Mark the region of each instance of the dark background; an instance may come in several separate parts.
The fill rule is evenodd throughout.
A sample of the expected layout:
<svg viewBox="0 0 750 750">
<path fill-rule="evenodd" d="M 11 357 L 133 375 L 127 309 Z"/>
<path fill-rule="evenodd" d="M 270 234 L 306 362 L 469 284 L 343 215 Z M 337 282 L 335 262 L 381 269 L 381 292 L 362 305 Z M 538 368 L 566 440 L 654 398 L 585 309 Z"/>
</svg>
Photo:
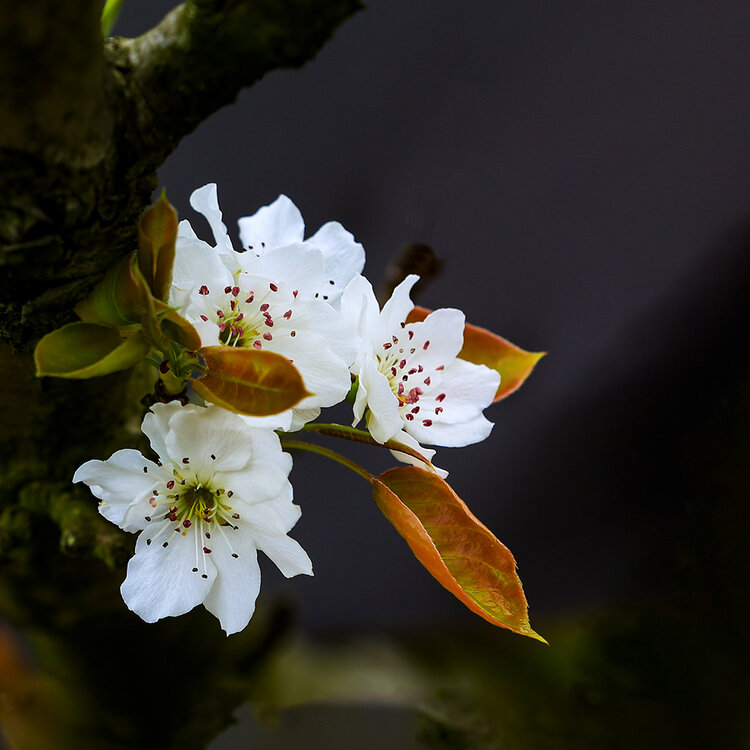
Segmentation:
<svg viewBox="0 0 750 750">
<path fill-rule="evenodd" d="M 314 61 L 300 71 L 275 71 L 188 137 L 159 173 L 170 199 L 206 238 L 207 226 L 188 209 L 192 189 L 216 181 L 227 226 L 284 192 L 300 206 L 310 234 L 326 220 L 338 219 L 366 246 L 368 277 L 377 285 L 400 246 L 409 241 L 427 242 L 444 261 L 445 270 L 419 300 L 428 307 L 451 306 L 524 348 L 549 352 L 522 390 L 488 411 L 496 429 L 480 446 L 438 452 L 437 462 L 451 471 L 451 483 L 479 517 L 513 550 L 531 607 L 532 624 L 552 641 L 551 653 L 504 645 L 517 637 L 485 626 L 428 577 L 370 501 L 367 485 L 343 469 L 313 456 L 297 456 L 292 477 L 303 516 L 294 532 L 313 560 L 316 576 L 283 581 L 271 564 L 265 566 L 263 592 L 281 591 L 296 601 L 301 625 L 319 638 L 354 633 L 435 633 L 452 626 L 536 659 L 561 659 L 553 635 L 568 628 L 623 626 L 625 643 L 595 634 L 602 675 L 618 664 L 635 664 L 635 695 L 664 713 L 653 725 L 671 727 L 667 715 L 691 715 L 683 734 L 665 728 L 662 748 L 714 741 L 713 747 L 747 747 L 747 733 L 740 729 L 746 685 L 738 668 L 747 655 L 744 634 L 747 589 L 748 265 L 750 190 L 750 7 L 740 2 L 468 2 L 375 0 L 367 10 L 345 24 Z M 172 4 L 130 0 L 115 31 L 124 35 L 141 33 Z M 351 451 L 375 469 L 388 463 L 378 452 Z M 611 715 L 644 716 L 636 702 L 627 711 L 615 696 Z M 600 737 L 590 747 L 620 747 Z"/>
</svg>

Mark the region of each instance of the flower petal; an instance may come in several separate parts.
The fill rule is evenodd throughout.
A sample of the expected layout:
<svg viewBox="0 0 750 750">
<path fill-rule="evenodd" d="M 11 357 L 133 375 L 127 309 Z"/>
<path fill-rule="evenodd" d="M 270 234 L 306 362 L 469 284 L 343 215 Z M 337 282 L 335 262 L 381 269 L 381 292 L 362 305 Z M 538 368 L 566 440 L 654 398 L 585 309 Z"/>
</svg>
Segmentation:
<svg viewBox="0 0 750 750">
<path fill-rule="evenodd" d="M 410 274 L 395 288 L 390 298 L 382 308 L 375 333 L 376 338 L 378 342 L 390 339 L 393 332 L 400 329 L 408 314 L 414 306 L 409 296 L 411 289 L 419 279 L 418 275 Z"/>
<path fill-rule="evenodd" d="M 301 213 L 294 203 L 286 196 L 282 194 L 271 204 L 260 208 L 256 213 L 251 216 L 243 217 L 238 220 L 240 239 L 242 246 L 254 252 L 263 254 L 264 250 L 303 241 L 304 231 L 304 223 Z"/>
<path fill-rule="evenodd" d="M 367 403 L 369 410 L 367 417 L 368 428 L 373 438 L 380 443 L 387 441 L 402 429 L 403 423 L 398 410 L 398 401 L 393 393 L 386 377 L 375 368 L 374 364 L 368 362 L 360 375 L 360 384 L 364 384 L 367 394 Z"/>
<path fill-rule="evenodd" d="M 435 450 L 423 446 L 404 430 L 398 433 L 392 439 L 416 450 L 431 462 L 436 452 Z M 403 463 L 409 464 L 423 469 L 427 468 L 424 462 L 413 456 L 402 452 L 392 450 L 391 452 L 394 457 Z M 448 472 L 432 464 L 432 467 L 439 476 L 444 479 L 448 476 Z"/>
<path fill-rule="evenodd" d="M 286 535 L 272 535 L 256 531 L 254 534 L 256 546 L 265 553 L 274 563 L 285 577 L 289 578 L 300 574 L 313 575 L 312 563 L 308 555 L 298 542 Z"/>
<path fill-rule="evenodd" d="M 325 273 L 325 262 L 322 254 L 319 250 L 301 243 L 295 243 L 267 249 L 260 257 L 249 251 L 240 256 L 240 263 L 244 272 L 256 276 L 263 277 L 278 284 L 283 283 L 291 290 L 299 290 L 303 297 L 311 297 L 322 285 Z"/>
<path fill-rule="evenodd" d="M 211 553 L 212 561 L 220 571 L 210 591 L 203 602 L 206 609 L 218 618 L 222 627 L 228 635 L 242 630 L 248 623 L 255 609 L 255 604 L 260 588 L 260 569 L 258 565 L 256 548 L 251 534 L 241 526 L 239 530 L 235 530 L 230 527 L 222 527 L 223 533 L 215 536 Z"/>
<path fill-rule="evenodd" d="M 210 225 L 216 244 L 216 249 L 221 253 L 231 255 L 234 251 L 228 235 L 227 228 L 222 219 L 222 213 L 218 205 L 217 188 L 216 183 L 210 183 L 195 190 L 190 197 L 190 204 L 192 208 L 202 214 Z"/>
<path fill-rule="evenodd" d="M 174 524 L 167 521 L 151 522 L 138 537 L 135 556 L 128 563 L 127 576 L 121 587 L 121 593 L 127 606 L 147 622 L 154 622 L 164 617 L 182 615 L 205 600 L 217 575 L 216 567 L 210 557 L 199 550 L 196 530 L 183 536 L 173 532 Z"/>
<path fill-rule="evenodd" d="M 139 531 L 147 524 L 142 516 L 147 515 L 148 500 L 156 482 L 162 479 L 163 471 L 155 464 L 147 459 L 138 451 L 131 449 L 123 449 L 115 453 L 107 461 L 90 460 L 77 469 L 73 477 L 73 482 L 83 482 L 88 485 L 93 495 L 101 500 L 99 511 L 104 517 L 129 532 Z M 131 506 L 142 506 L 143 512 L 127 513 Z"/>
<path fill-rule="evenodd" d="M 305 244 L 316 247 L 322 252 L 325 259 L 325 278 L 322 288 L 318 290 L 321 296 L 325 295 L 328 299 L 329 304 L 336 305 L 347 285 L 354 276 L 361 273 L 365 262 L 365 252 L 363 246 L 355 241 L 353 235 L 349 232 L 338 222 L 331 221 L 325 224 L 311 237 L 306 240 Z"/>
</svg>

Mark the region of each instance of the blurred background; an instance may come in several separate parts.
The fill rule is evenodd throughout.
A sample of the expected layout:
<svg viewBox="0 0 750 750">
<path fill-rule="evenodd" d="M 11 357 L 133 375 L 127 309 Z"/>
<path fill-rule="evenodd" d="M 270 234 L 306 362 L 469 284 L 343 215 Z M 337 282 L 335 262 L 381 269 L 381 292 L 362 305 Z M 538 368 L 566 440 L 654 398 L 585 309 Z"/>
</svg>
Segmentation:
<svg viewBox="0 0 750 750">
<path fill-rule="evenodd" d="M 529 350 L 549 352 L 520 391 L 488 411 L 494 433 L 480 446 L 437 452 L 453 486 L 475 513 L 514 552 L 531 610 L 532 625 L 550 641 L 549 648 L 481 622 L 428 576 L 378 511 L 361 479 L 316 456 L 297 455 L 292 480 L 303 515 L 294 532 L 314 562 L 315 577 L 283 580 L 271 563 L 265 565 L 261 599 L 289 637 L 254 685 L 254 702 L 237 709 L 238 723 L 213 739 L 212 750 L 238 748 L 515 748 L 750 748 L 747 623 L 750 456 L 750 357 L 747 344 L 750 301 L 750 7 L 734 0 L 624 3 L 373 0 L 303 70 L 274 72 L 187 137 L 159 173 L 170 200 L 205 238 L 209 227 L 188 208 L 192 189 L 216 181 L 227 226 L 285 192 L 300 207 L 310 235 L 324 222 L 336 218 L 366 247 L 366 273 L 376 286 L 405 242 L 426 242 L 443 261 L 444 270 L 418 300 L 427 307 L 459 307 L 469 319 Z M 129 0 L 114 32 L 137 36 L 159 20 L 173 3 Z M 387 453 L 342 448 L 374 470 L 388 467 Z M 329 421 L 348 420 L 345 408 Z"/>
</svg>

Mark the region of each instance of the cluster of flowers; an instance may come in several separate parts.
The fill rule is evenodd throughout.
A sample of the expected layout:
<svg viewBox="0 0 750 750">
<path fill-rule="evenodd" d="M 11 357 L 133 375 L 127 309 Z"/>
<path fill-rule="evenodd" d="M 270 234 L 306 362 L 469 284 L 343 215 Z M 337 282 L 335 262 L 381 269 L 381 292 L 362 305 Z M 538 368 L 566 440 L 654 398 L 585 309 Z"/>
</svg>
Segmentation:
<svg viewBox="0 0 750 750">
<path fill-rule="evenodd" d="M 238 347 L 281 354 L 300 372 L 308 395 L 287 411 L 263 417 L 246 416 L 203 401 L 194 393 L 186 406 L 177 401 L 154 404 L 141 426 L 159 460 L 155 463 L 133 449 L 119 450 L 106 461 L 88 460 L 75 473 L 74 482 L 85 482 L 100 501 L 100 514 L 126 531 L 140 534 L 121 591 L 127 606 L 148 622 L 185 613 L 201 603 L 218 618 L 227 635 L 243 629 L 252 616 L 261 581 L 256 552 L 261 549 L 287 577 L 313 573 L 310 558 L 288 534 L 300 516 L 288 477 L 293 463 L 278 436 L 298 430 L 352 393 L 354 426 L 363 420 L 373 440 L 383 444 L 395 440 L 411 452 L 393 451 L 397 459 L 446 475 L 431 464 L 435 451 L 422 445 L 463 446 L 485 439 L 493 426 L 482 414 L 497 392 L 501 376 L 495 370 L 457 358 L 464 341 L 464 315 L 456 309 L 438 309 L 419 322 L 409 322 L 410 292 L 419 277 L 407 276 L 381 310 L 368 280 L 362 276 L 364 249 L 338 222 L 329 222 L 306 240 L 301 212 L 285 195 L 239 222 L 240 250 L 235 249 L 223 222 L 214 184 L 193 192 L 190 205 L 209 221 L 214 244 L 200 240 L 186 220 L 179 225 L 168 305 L 194 326 L 202 346 Z"/>
</svg>

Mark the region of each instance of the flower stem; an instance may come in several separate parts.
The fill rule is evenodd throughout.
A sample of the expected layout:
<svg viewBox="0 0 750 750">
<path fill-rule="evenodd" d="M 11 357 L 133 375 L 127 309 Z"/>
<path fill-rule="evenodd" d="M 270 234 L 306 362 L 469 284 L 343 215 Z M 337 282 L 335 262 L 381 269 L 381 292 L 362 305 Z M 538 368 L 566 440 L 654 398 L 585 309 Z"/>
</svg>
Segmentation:
<svg viewBox="0 0 750 750">
<path fill-rule="evenodd" d="M 299 432 L 315 432 L 320 434 L 372 445 L 379 447 L 397 451 L 407 454 L 425 463 L 428 468 L 432 469 L 431 462 L 416 450 L 396 440 L 389 440 L 384 443 L 380 443 L 373 438 L 369 432 L 346 426 L 330 423 L 310 423 L 301 428 Z"/>
<path fill-rule="evenodd" d="M 315 444 L 302 441 L 286 439 L 282 439 L 281 444 L 283 448 L 295 450 L 304 450 L 324 456 L 345 466 L 361 476 L 371 484 L 375 481 L 375 477 L 363 467 L 335 451 Z"/>
</svg>

